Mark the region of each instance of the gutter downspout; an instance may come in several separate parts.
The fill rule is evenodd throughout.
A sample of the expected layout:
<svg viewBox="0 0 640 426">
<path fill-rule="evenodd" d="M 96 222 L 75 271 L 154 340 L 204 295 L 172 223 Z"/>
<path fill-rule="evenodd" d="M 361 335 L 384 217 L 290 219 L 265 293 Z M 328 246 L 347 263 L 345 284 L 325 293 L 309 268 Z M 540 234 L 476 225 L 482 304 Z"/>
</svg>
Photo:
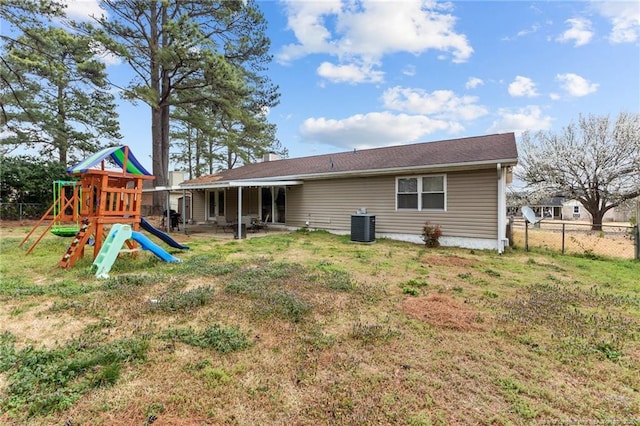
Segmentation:
<svg viewBox="0 0 640 426">
<path fill-rule="evenodd" d="M 501 163 L 497 163 L 497 196 L 498 194 L 497 203 L 497 243 L 498 253 L 501 254 L 504 252 L 506 236 L 506 168 L 502 167 Z"/>
</svg>

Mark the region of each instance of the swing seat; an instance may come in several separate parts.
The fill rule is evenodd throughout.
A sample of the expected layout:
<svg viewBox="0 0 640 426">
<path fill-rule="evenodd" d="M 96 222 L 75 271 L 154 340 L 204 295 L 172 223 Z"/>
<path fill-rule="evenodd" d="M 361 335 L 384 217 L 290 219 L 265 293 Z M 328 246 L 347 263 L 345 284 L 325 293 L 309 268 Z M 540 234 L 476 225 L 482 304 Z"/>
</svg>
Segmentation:
<svg viewBox="0 0 640 426">
<path fill-rule="evenodd" d="M 51 233 L 57 236 L 66 237 L 70 237 L 74 236 L 78 233 L 79 229 L 79 227 L 75 226 L 63 227 L 65 226 L 61 226 L 59 227 L 55 227 L 51 229 Z"/>
</svg>

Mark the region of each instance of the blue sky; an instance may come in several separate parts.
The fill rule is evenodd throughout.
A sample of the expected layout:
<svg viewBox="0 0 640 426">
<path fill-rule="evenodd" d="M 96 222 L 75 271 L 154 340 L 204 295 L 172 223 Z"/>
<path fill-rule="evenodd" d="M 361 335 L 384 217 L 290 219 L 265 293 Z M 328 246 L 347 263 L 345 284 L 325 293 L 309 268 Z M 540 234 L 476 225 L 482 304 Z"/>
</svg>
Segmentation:
<svg viewBox="0 0 640 426">
<path fill-rule="evenodd" d="M 281 103 L 269 112 L 269 120 L 278 126 L 277 136 L 292 157 L 513 131 L 519 134 L 525 130 L 559 130 L 580 114 L 609 114 L 614 118 L 619 112 L 640 112 L 640 2 L 572 2 L 484 1 L 443 2 L 413 0 L 377 1 L 299 1 L 262 1 L 258 3 L 266 17 L 274 59 L 267 75 L 280 87 Z M 149 107 L 141 102 L 134 106 L 122 100 L 119 110 L 124 144 L 130 145 L 143 164 L 150 166 L 151 140 Z M 75 18 L 98 11 L 97 0 L 69 0 L 69 14 Z M 107 69 L 114 79 L 127 79 L 128 71 L 125 64 L 112 63 Z"/>
</svg>

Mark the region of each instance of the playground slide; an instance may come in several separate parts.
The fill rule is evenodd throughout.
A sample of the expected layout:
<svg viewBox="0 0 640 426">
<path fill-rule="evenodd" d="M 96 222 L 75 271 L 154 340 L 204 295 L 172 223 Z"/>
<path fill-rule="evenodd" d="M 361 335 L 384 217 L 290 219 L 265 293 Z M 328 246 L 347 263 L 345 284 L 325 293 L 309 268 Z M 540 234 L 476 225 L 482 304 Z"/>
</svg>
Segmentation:
<svg viewBox="0 0 640 426">
<path fill-rule="evenodd" d="M 132 230 L 130 225 L 114 224 L 111 229 L 92 265 L 97 267 L 96 277 L 105 279 L 109 278 L 108 274 L 125 241 L 132 237 Z"/>
<path fill-rule="evenodd" d="M 173 256 L 167 252 L 162 248 L 153 242 L 143 234 L 139 232 L 133 231 L 132 232 L 131 238 L 138 243 L 144 250 L 148 250 L 155 254 L 159 258 L 167 262 L 181 262 L 182 260 Z"/>
<path fill-rule="evenodd" d="M 159 238 L 164 242 L 172 247 L 177 248 L 182 250 L 189 249 L 189 247 L 182 245 L 176 241 L 167 234 L 160 230 L 156 228 L 143 218 L 141 218 L 140 224 L 143 229 L 149 232 Z"/>
</svg>

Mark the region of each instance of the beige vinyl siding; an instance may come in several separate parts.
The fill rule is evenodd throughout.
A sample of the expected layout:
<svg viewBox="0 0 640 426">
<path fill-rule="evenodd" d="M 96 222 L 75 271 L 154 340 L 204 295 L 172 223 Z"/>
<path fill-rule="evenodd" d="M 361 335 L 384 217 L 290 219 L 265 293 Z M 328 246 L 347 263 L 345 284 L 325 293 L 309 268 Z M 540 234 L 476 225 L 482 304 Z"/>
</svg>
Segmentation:
<svg viewBox="0 0 640 426">
<path fill-rule="evenodd" d="M 376 215 L 376 233 L 388 233 L 421 234 L 424 222 L 428 220 L 442 226 L 444 236 L 456 237 L 495 238 L 497 234 L 497 175 L 495 169 L 464 172 L 446 173 L 446 211 L 396 210 L 396 177 L 425 176 L 423 175 L 403 175 L 312 181 L 307 181 L 301 186 L 289 187 L 287 194 L 287 225 L 302 227 L 308 221 L 310 227 L 317 228 L 350 231 L 351 216 L 360 208 L 367 208 L 367 213 Z"/>
<path fill-rule="evenodd" d="M 204 222 L 207 220 L 206 216 L 206 201 L 207 203 L 206 192 L 203 190 L 192 190 L 192 206 L 193 210 L 192 215 L 194 222 Z"/>
</svg>

